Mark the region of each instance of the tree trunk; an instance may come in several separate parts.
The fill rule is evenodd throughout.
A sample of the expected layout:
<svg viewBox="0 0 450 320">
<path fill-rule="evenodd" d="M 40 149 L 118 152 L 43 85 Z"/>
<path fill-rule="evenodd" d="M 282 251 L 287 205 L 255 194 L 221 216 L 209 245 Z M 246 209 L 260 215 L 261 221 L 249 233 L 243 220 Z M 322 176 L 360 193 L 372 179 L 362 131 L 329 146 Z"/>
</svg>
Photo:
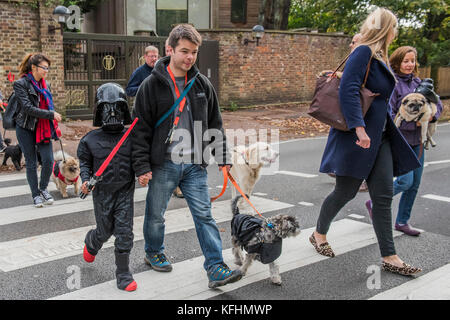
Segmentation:
<svg viewBox="0 0 450 320">
<path fill-rule="evenodd" d="M 259 20 L 259 24 L 263 26 L 266 29 L 287 30 L 288 25 L 288 21 L 290 10 L 291 4 L 291 0 L 261 0 L 260 5 Z"/>
</svg>

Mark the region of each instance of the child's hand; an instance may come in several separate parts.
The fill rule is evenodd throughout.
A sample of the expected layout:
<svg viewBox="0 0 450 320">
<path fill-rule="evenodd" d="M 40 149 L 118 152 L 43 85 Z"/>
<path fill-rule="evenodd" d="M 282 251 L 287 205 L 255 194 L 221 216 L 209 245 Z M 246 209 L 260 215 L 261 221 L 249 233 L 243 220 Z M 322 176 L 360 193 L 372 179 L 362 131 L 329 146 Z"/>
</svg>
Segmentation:
<svg viewBox="0 0 450 320">
<path fill-rule="evenodd" d="M 89 182 L 90 181 L 86 181 L 82 184 L 81 189 L 81 191 L 85 194 L 89 194 L 88 186 Z"/>
<path fill-rule="evenodd" d="M 138 181 L 140 185 L 144 187 L 147 186 L 148 182 L 152 179 L 152 172 L 148 172 L 148 173 L 142 175 L 138 177 Z"/>
</svg>

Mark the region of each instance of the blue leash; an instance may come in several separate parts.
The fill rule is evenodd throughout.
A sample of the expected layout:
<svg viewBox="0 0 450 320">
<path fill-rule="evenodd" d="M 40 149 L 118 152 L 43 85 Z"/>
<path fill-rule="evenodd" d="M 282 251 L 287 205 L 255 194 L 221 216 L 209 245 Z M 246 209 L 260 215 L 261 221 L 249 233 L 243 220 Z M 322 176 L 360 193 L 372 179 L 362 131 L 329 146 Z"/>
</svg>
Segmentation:
<svg viewBox="0 0 450 320">
<path fill-rule="evenodd" d="M 196 79 L 197 76 L 195 76 L 191 81 L 190 83 L 185 89 L 180 96 L 175 102 L 171 108 L 158 120 L 155 126 L 156 129 L 170 114 L 171 114 L 183 99 L 187 94 L 191 88 Z"/>
</svg>

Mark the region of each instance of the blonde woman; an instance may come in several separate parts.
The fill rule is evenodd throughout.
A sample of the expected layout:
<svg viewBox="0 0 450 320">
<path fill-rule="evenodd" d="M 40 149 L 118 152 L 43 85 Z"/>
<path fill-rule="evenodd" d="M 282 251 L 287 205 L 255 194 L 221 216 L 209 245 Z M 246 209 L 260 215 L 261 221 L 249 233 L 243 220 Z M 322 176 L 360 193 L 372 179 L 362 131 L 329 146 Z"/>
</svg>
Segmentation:
<svg viewBox="0 0 450 320">
<path fill-rule="evenodd" d="M 336 177 L 336 185 L 334 190 L 323 202 L 315 231 L 309 239 L 319 254 L 334 257 L 334 253 L 326 237 L 332 221 L 343 207 L 355 197 L 363 180 L 367 181 L 370 197 L 373 203 L 373 226 L 377 237 L 382 259 L 382 269 L 404 275 L 416 274 L 422 270 L 404 263 L 396 253 L 393 238 L 391 212 L 393 193 L 392 178 L 421 166 L 415 155 L 394 124 L 389 113 L 389 98 L 396 84 L 395 76 L 389 66 L 388 47 L 396 36 L 397 20 L 394 14 L 386 9 L 378 8 L 367 17 L 360 30 L 361 40 L 350 56 L 343 72 L 339 95 L 341 108 L 351 132 L 344 132 L 331 128 L 320 167 L 322 173 L 334 173 Z M 379 93 L 363 118 L 359 92 L 369 62 L 370 66 L 366 87 L 375 93 Z"/>
</svg>

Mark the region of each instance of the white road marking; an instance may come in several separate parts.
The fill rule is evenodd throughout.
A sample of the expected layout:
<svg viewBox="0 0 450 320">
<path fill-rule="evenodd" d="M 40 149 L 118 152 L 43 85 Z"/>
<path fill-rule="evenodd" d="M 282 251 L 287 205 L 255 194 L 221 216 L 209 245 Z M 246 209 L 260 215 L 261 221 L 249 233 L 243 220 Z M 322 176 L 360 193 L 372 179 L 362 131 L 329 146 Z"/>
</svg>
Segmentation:
<svg viewBox="0 0 450 320">
<path fill-rule="evenodd" d="M 424 162 L 424 167 L 426 167 L 430 165 L 441 164 L 450 163 L 450 160 L 439 160 L 441 161 L 436 161 Z"/>
<path fill-rule="evenodd" d="M 299 205 L 308 206 L 314 206 L 314 204 L 309 202 L 307 202 L 301 201 L 303 202 L 298 202 Z"/>
<path fill-rule="evenodd" d="M 351 214 L 347 216 L 353 218 L 358 219 L 363 219 L 366 217 L 359 215 L 355 214 Z"/>
<path fill-rule="evenodd" d="M 173 272 L 167 273 L 156 272 L 151 270 L 132 275 L 139 286 L 135 292 L 124 292 L 116 288 L 116 280 L 110 281 L 51 298 L 51 300 L 115 300 L 119 299 L 128 300 L 144 300 L 155 299 L 162 300 L 207 299 L 261 280 L 267 279 L 269 275 L 268 266 L 255 261 L 250 267 L 246 276 L 239 281 L 214 290 L 208 289 L 206 273 L 203 268 L 204 257 L 202 256 L 173 264 Z M 377 243 L 376 237 L 372 225 L 348 219 L 344 219 L 335 222 L 327 237 L 335 252 L 338 255 Z M 315 228 L 313 227 L 302 231 L 298 237 L 283 240 L 283 253 L 277 261 L 280 267 L 280 273 L 285 272 L 324 260 L 329 258 L 318 254 L 307 239 Z M 223 253 L 224 260 L 230 267 L 235 268 L 232 264 L 233 259 L 231 249 L 226 249 Z M 400 232 L 394 232 L 394 236 L 399 236 Z"/>
<path fill-rule="evenodd" d="M 26 179 L 26 173 L 18 173 L 14 174 L 0 175 L 0 182 L 5 182 L 17 180 L 21 180 Z M 40 175 L 40 171 L 38 171 L 38 176 Z"/>
<path fill-rule="evenodd" d="M 447 264 L 442 267 L 429 272 L 394 288 L 387 290 L 372 297 L 368 300 L 450 300 L 450 264 Z"/>
<path fill-rule="evenodd" d="M 0 198 L 4 198 L 16 196 L 25 195 L 27 194 L 30 195 L 30 201 L 31 199 L 31 191 L 29 186 L 27 185 L 22 185 L 18 186 L 13 186 L 0 188 Z M 57 190 L 55 185 L 51 180 L 49 184 L 47 191 L 53 191 Z M 74 187 L 70 185 L 67 189 L 69 195 L 72 195 L 74 191 Z"/>
<path fill-rule="evenodd" d="M 251 195 L 262 196 L 267 196 L 267 193 L 257 192 L 255 192 Z"/>
<path fill-rule="evenodd" d="M 0 243 L 0 270 L 7 272 L 75 255 L 81 254 L 84 247 L 85 234 L 96 226 L 89 226 L 70 230 L 51 233 L 15 240 Z M 166 234 L 193 229 L 194 225 L 192 217 L 188 207 L 167 211 L 165 215 L 166 227 Z M 231 220 L 232 216 L 230 209 L 230 200 L 215 202 L 212 205 L 212 213 L 217 223 L 223 222 Z M 268 212 L 293 207 L 293 205 L 277 201 L 257 197 L 253 197 L 255 207 L 260 208 L 261 212 Z M 138 241 L 144 239 L 143 234 L 143 228 L 144 216 L 139 216 L 134 219 L 134 241 Z M 110 247 L 114 246 L 114 236 L 102 247 Z"/>
<path fill-rule="evenodd" d="M 314 174 L 309 174 L 297 172 L 289 171 L 275 171 L 275 174 L 282 174 L 286 175 L 297 176 L 305 178 L 313 178 L 319 176 Z"/>
<path fill-rule="evenodd" d="M 52 205 L 45 205 L 44 208 L 35 208 L 30 202 L 30 205 L 20 206 L 10 208 L 0 209 L 0 225 L 5 225 L 20 222 L 44 218 L 88 210 L 93 210 L 93 204 L 91 196 L 89 196 L 85 199 L 81 199 L 78 197 L 74 197 L 62 200 L 55 201 Z M 147 188 L 137 188 L 135 192 L 134 201 L 144 201 L 147 193 Z"/>
<path fill-rule="evenodd" d="M 422 198 L 424 198 L 434 200 L 442 201 L 446 202 L 450 202 L 450 197 L 441 196 L 437 195 L 429 194 L 425 194 L 427 195 L 423 195 Z"/>
</svg>

